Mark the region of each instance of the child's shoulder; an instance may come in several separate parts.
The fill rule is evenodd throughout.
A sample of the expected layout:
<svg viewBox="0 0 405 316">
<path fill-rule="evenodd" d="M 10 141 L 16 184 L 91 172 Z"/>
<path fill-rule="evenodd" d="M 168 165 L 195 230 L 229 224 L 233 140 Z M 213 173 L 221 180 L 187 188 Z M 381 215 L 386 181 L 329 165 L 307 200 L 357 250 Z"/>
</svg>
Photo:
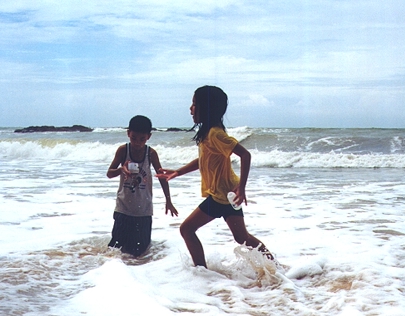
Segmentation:
<svg viewBox="0 0 405 316">
<path fill-rule="evenodd" d="M 224 129 L 220 127 L 214 126 L 215 127 L 211 127 L 208 133 L 210 135 L 227 135 L 227 133 Z"/>
<path fill-rule="evenodd" d="M 208 138 L 213 139 L 211 138 L 216 138 L 221 139 L 228 138 L 230 137 L 226 131 L 223 128 L 219 127 L 212 127 L 209 132 L 208 134 Z"/>
<path fill-rule="evenodd" d="M 149 149 L 149 154 L 152 155 L 157 155 L 157 151 L 153 148 L 149 146 L 148 145 Z"/>
<path fill-rule="evenodd" d="M 126 155 L 127 149 L 127 144 L 122 144 L 124 145 L 121 145 L 117 148 L 116 153 L 122 155 L 126 154 L 124 155 Z"/>
<path fill-rule="evenodd" d="M 238 141 L 233 137 L 229 135 L 228 134 L 225 130 L 219 127 L 214 127 L 210 129 L 208 136 L 208 141 L 211 145 L 216 146 L 225 144 L 228 145 L 235 146 Z"/>
<path fill-rule="evenodd" d="M 117 148 L 117 152 L 119 150 L 127 150 L 127 148 L 128 144 L 126 143 L 121 145 Z"/>
</svg>

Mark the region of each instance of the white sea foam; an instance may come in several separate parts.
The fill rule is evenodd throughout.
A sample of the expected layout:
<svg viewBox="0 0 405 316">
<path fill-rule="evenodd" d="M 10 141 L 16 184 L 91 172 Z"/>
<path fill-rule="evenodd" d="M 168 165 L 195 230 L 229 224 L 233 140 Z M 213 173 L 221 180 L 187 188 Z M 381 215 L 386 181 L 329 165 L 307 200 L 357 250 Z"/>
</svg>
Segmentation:
<svg viewBox="0 0 405 316">
<path fill-rule="evenodd" d="M 238 127 L 232 128 L 227 129 L 227 133 L 231 136 L 236 138 L 239 142 L 241 142 L 253 134 L 254 132 L 253 130 L 246 126 L 242 127 Z"/>
<path fill-rule="evenodd" d="M 255 150 L 251 150 L 252 156 L 252 165 L 259 167 L 288 168 L 405 168 L 405 155 L 387 154 L 388 155 L 368 154 L 363 155 L 355 154 L 350 154 L 336 153 L 332 152 L 328 153 L 287 152 L 283 152 L 276 150 L 270 152 L 266 152 Z"/>
<path fill-rule="evenodd" d="M 124 133 L 126 132 L 126 128 L 122 127 L 113 127 L 103 128 L 97 127 L 99 128 L 94 128 L 93 133 L 107 133 L 105 132 L 112 133 Z"/>
<path fill-rule="evenodd" d="M 39 141 L 0 141 L 0 154 L 6 159 L 16 159 L 20 160 L 35 159 L 56 159 L 76 161 L 87 161 L 89 160 L 104 161 L 112 159 L 119 144 L 113 145 L 104 144 L 97 142 L 58 141 L 46 139 Z"/>
<path fill-rule="evenodd" d="M 285 168 L 405 168 L 405 155 L 401 154 L 362 154 L 340 153 L 331 152 L 327 153 L 301 152 L 285 152 L 277 150 L 267 151 L 263 151 L 255 149 L 251 149 L 252 159 L 253 166 L 260 167 Z M 117 148 L 122 143 L 112 144 L 108 144 L 97 142 L 74 142 L 64 141 L 42 140 L 41 142 L 35 141 L 20 141 L 0 142 L 0 155 L 8 159 L 16 159 L 20 160 L 31 159 L 45 159 L 73 161 L 92 161 L 109 162 L 113 157 Z M 156 144 L 154 147 L 158 153 L 162 164 L 177 165 L 186 163 L 196 158 L 198 154 L 198 150 L 195 145 L 170 147 L 163 145 Z M 232 158 L 235 163 L 239 161 L 238 157 L 234 156 Z"/>
</svg>

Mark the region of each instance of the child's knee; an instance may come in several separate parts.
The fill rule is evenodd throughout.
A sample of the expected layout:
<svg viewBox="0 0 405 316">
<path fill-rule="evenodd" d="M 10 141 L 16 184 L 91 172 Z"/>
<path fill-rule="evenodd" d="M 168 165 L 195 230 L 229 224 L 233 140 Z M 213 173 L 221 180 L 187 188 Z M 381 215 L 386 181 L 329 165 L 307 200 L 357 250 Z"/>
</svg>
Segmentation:
<svg viewBox="0 0 405 316">
<path fill-rule="evenodd" d="M 182 237 L 186 239 L 187 237 L 195 235 L 197 229 L 192 225 L 188 225 L 187 222 L 183 222 L 180 226 L 180 233 Z"/>
<path fill-rule="evenodd" d="M 189 229 L 187 225 L 184 223 L 183 222 L 180 226 L 180 233 L 183 238 L 189 233 Z"/>
</svg>

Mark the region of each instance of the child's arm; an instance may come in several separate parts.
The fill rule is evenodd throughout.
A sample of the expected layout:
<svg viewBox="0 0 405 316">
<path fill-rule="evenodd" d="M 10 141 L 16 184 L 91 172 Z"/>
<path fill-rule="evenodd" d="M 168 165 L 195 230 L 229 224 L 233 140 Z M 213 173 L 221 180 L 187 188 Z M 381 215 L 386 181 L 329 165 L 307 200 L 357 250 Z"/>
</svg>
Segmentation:
<svg viewBox="0 0 405 316">
<path fill-rule="evenodd" d="M 117 150 L 114 158 L 110 165 L 106 175 L 107 175 L 108 178 L 113 178 L 119 176 L 122 172 L 126 172 L 125 171 L 122 164 L 125 160 L 126 152 L 126 145 L 121 145 Z"/>
<path fill-rule="evenodd" d="M 185 174 L 199 169 L 199 165 L 198 158 L 185 165 L 177 170 L 163 169 L 158 170 L 161 172 L 156 175 L 159 179 L 164 179 L 168 181 L 174 178 Z"/>
<path fill-rule="evenodd" d="M 240 157 L 241 161 L 240 176 L 240 182 L 238 186 L 235 191 L 236 195 L 235 201 L 237 205 L 241 204 L 241 203 L 245 202 L 245 205 L 247 205 L 247 201 L 245 192 L 246 182 L 247 184 L 248 175 L 250 170 L 251 156 L 250 152 L 248 150 L 238 143 L 233 150 L 233 153 Z"/>
<path fill-rule="evenodd" d="M 170 209 L 170 211 L 172 216 L 174 215 L 178 216 L 178 212 L 174 206 L 173 205 L 171 201 L 170 191 L 168 182 L 163 179 L 159 178 L 159 181 L 166 199 L 166 209 L 165 213 L 166 215 Z M 157 174 L 161 173 L 161 169 L 162 170 L 158 155 L 156 151 L 154 149 L 150 148 L 150 156 L 152 165 L 154 168 Z"/>
</svg>

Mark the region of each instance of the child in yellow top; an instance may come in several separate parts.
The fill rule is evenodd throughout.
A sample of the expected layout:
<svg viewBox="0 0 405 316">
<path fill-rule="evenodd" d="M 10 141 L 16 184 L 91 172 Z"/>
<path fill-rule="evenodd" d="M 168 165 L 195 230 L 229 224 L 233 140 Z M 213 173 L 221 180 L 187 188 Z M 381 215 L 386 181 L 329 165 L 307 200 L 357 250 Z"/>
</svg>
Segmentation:
<svg viewBox="0 0 405 316">
<path fill-rule="evenodd" d="M 206 198 L 188 217 L 181 225 L 180 230 L 195 265 L 207 267 L 202 245 L 196 234 L 198 229 L 216 218 L 223 217 L 232 233 L 236 242 L 255 248 L 259 246 L 259 250 L 263 252 L 271 260 L 275 259 L 261 241 L 248 233 L 245 224 L 242 210 L 236 211 L 230 204 L 227 198 L 227 193 L 231 191 L 236 193 L 235 203 L 239 205 L 244 202 L 247 206 L 245 188 L 250 168 L 251 155 L 236 139 L 227 135 L 223 121 L 223 116 L 226 111 L 228 103 L 227 95 L 219 88 L 214 86 L 202 86 L 195 91 L 190 109 L 195 125 L 199 129 L 194 137 L 199 149 L 199 157 L 177 170 L 162 169 L 157 176 L 169 180 L 192 171 L 199 169 L 201 174 L 201 182 L 202 196 Z M 240 180 L 232 169 L 230 157 L 232 152 L 241 158 Z"/>
<path fill-rule="evenodd" d="M 239 185 L 239 179 L 232 169 L 231 164 L 230 156 L 238 143 L 236 139 L 227 135 L 223 129 L 219 127 L 211 127 L 205 140 L 199 144 L 199 168 L 202 178 L 201 188 L 203 197 L 212 196 L 213 200 L 221 204 L 229 204 L 227 197 L 227 193 L 234 190 Z"/>
</svg>

